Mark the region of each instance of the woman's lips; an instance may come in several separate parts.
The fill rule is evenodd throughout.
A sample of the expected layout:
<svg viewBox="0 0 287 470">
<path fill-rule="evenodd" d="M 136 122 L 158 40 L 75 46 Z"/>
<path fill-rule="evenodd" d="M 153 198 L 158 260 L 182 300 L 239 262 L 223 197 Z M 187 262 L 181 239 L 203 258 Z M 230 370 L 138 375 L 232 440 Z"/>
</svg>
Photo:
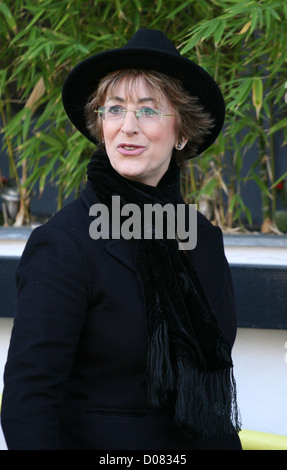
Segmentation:
<svg viewBox="0 0 287 470">
<path fill-rule="evenodd" d="M 140 145 L 123 143 L 117 146 L 117 150 L 123 155 L 128 156 L 138 155 L 144 151 L 145 149 L 145 147 Z"/>
</svg>

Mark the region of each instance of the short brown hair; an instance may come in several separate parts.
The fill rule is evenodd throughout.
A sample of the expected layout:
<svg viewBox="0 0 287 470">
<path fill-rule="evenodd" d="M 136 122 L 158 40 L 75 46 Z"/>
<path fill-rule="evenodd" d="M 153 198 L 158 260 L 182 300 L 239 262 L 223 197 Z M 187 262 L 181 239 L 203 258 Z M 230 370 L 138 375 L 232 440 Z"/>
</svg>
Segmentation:
<svg viewBox="0 0 287 470">
<path fill-rule="evenodd" d="M 103 138 L 101 120 L 94 111 L 103 105 L 107 95 L 121 80 L 126 79 L 126 87 L 127 91 L 132 90 L 134 82 L 140 77 L 143 78 L 148 90 L 154 95 L 160 95 L 164 94 L 173 107 L 176 113 L 176 122 L 177 138 L 179 143 L 183 139 L 188 139 L 187 145 L 180 151 L 174 150 L 174 155 L 180 166 L 186 159 L 196 155 L 199 147 L 203 142 L 205 137 L 209 134 L 213 126 L 213 120 L 209 113 L 204 110 L 203 106 L 199 103 L 198 98 L 190 95 L 184 88 L 180 81 L 171 77 L 157 72 L 138 69 L 125 69 L 113 72 L 104 77 L 100 82 L 95 92 L 91 95 L 85 108 L 85 113 L 87 126 L 91 135 L 101 142 Z"/>
</svg>

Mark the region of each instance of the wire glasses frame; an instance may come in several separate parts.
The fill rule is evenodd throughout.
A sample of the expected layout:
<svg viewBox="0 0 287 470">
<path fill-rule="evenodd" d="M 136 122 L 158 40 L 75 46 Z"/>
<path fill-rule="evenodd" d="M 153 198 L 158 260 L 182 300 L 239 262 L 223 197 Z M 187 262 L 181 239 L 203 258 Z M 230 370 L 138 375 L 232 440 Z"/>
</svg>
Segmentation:
<svg viewBox="0 0 287 470">
<path fill-rule="evenodd" d="M 161 121 L 163 116 L 175 116 L 175 114 L 167 114 L 163 113 L 159 110 L 148 107 L 144 107 L 136 110 L 132 109 L 127 109 L 120 106 L 113 106 L 109 107 L 103 106 L 93 112 L 98 113 L 99 117 L 104 120 L 110 121 L 124 119 L 128 111 L 134 112 L 137 120 L 146 122 L 150 122 Z"/>
</svg>

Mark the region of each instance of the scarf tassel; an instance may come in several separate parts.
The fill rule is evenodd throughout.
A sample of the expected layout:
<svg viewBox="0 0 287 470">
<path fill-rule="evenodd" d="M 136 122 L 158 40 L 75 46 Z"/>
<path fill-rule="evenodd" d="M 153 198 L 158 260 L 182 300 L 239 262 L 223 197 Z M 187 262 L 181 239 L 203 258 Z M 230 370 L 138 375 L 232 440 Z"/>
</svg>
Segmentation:
<svg viewBox="0 0 287 470">
<path fill-rule="evenodd" d="M 164 322 L 154 329 L 154 332 L 151 338 L 148 350 L 147 369 L 148 373 L 152 374 L 152 377 L 148 377 L 149 395 L 150 405 L 155 408 L 159 407 L 168 401 L 170 393 L 174 390 L 175 383 L 175 379 L 170 359 L 168 329 L 167 324 Z"/>
<path fill-rule="evenodd" d="M 175 421 L 178 427 L 187 435 L 198 433 L 206 437 L 220 436 L 233 434 L 240 431 L 240 416 L 236 400 L 236 386 L 233 374 L 233 368 L 224 369 L 215 371 L 200 371 L 182 359 L 178 359 L 178 369 L 177 396 L 175 408 Z"/>
<path fill-rule="evenodd" d="M 151 339 L 148 354 L 148 365 L 147 370 L 153 375 L 148 379 L 150 405 L 154 408 L 170 407 L 171 401 L 175 396 L 175 424 L 188 438 L 195 433 L 208 437 L 234 434 L 240 430 L 240 418 L 236 400 L 236 386 L 232 367 L 214 371 L 200 371 L 186 360 L 182 358 L 177 358 L 177 380 L 175 378 L 171 364 L 169 347 L 168 328 L 166 323 L 162 323 L 155 329 Z"/>
</svg>

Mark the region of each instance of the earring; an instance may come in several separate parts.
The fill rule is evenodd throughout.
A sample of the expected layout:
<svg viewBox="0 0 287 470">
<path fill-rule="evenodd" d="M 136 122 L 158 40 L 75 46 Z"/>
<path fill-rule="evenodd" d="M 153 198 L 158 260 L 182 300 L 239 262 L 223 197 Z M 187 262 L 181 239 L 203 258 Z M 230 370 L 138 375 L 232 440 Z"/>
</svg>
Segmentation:
<svg viewBox="0 0 287 470">
<path fill-rule="evenodd" d="M 177 149 L 181 149 L 181 144 L 177 144 L 176 148 L 177 146 Z"/>
</svg>

